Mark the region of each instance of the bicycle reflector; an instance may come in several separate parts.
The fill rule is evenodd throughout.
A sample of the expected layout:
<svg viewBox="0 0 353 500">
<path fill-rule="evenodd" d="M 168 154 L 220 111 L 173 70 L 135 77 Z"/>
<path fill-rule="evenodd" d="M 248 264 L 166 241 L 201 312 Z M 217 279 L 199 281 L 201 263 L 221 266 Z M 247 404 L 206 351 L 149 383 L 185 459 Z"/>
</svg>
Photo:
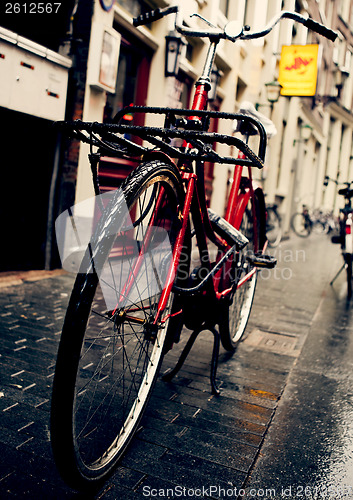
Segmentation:
<svg viewBox="0 0 353 500">
<path fill-rule="evenodd" d="M 346 237 L 345 238 L 345 251 L 348 255 L 353 253 L 353 244 L 352 225 L 352 214 L 348 214 L 348 215 L 345 226 Z"/>
</svg>

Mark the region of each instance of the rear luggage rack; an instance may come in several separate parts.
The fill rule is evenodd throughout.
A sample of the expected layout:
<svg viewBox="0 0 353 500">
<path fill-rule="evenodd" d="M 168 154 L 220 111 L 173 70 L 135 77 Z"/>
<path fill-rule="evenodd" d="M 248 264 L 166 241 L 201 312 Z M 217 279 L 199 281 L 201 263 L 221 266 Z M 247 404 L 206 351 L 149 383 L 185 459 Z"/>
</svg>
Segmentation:
<svg viewBox="0 0 353 500">
<path fill-rule="evenodd" d="M 266 133 L 262 124 L 251 117 L 237 113 L 227 113 L 215 111 L 199 111 L 183 109 L 134 106 L 130 106 L 121 110 L 115 117 L 113 123 L 83 122 L 79 120 L 68 122 L 57 122 L 58 126 L 70 131 L 70 136 L 98 147 L 101 153 L 124 158 L 141 156 L 148 152 L 158 149 L 172 157 L 186 160 L 252 166 L 262 168 L 266 149 Z M 249 123 L 259 131 L 259 143 L 257 155 L 250 149 L 245 142 L 236 137 L 207 131 L 211 118 L 235 120 Z M 127 113 L 150 113 L 165 116 L 163 127 L 152 127 L 120 124 L 120 122 Z M 230 156 L 223 156 L 214 150 L 217 143 L 225 144 L 238 148 L 247 158 L 241 159 Z M 175 138 L 191 144 L 191 148 L 186 149 L 175 144 Z M 138 138 L 149 143 L 151 147 L 138 144 L 131 140 L 130 136 Z"/>
</svg>

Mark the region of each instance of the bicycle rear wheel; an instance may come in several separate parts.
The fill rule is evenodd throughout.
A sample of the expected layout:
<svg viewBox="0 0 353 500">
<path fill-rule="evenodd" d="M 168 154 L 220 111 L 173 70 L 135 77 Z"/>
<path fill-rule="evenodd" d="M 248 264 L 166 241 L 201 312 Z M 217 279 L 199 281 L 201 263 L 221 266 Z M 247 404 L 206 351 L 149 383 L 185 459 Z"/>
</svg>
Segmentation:
<svg viewBox="0 0 353 500">
<path fill-rule="evenodd" d="M 254 222 L 250 200 L 243 214 L 240 230 L 249 240 L 249 244 L 241 251 L 236 254 L 233 261 L 231 281 L 238 283 L 238 287 L 232 295 L 224 298 L 221 305 L 219 325 L 219 329 L 222 345 L 226 350 L 231 352 L 235 350 L 239 343 L 245 331 L 249 319 L 254 298 L 257 281 L 257 269 L 246 259 L 247 255 L 253 254 L 259 250 L 259 243 L 255 241 Z M 258 220 L 257 223 L 257 234 L 259 239 L 260 232 L 264 230 L 261 224 L 262 211 L 260 209 L 259 199 L 255 198 L 255 208 Z"/>
<path fill-rule="evenodd" d="M 268 241 L 269 246 L 273 248 L 278 246 L 281 240 L 282 236 L 282 231 L 281 227 L 280 218 L 277 212 L 277 210 L 272 207 L 267 207 L 266 233 Z"/>
<path fill-rule="evenodd" d="M 310 235 L 312 228 L 311 224 L 307 217 L 304 216 L 303 213 L 299 212 L 294 214 L 291 219 L 291 227 L 292 229 L 298 236 L 303 237 L 307 237 Z"/>
<path fill-rule="evenodd" d="M 112 470 L 126 449 L 137 429 L 157 377 L 162 360 L 173 296 L 171 293 L 163 316 L 165 322 L 154 323 L 159 301 L 165 285 L 177 234 L 180 228 L 179 211 L 183 201 L 182 185 L 177 168 L 157 161 L 140 165 L 128 178 L 115 198 L 100 221 L 92 251 L 91 268 L 85 273 L 77 276 L 64 323 L 54 379 L 51 418 L 51 435 L 54 457 L 61 474 L 68 484 L 77 489 L 86 490 L 100 484 Z M 128 212 L 124 216 L 124 203 Z"/>
</svg>

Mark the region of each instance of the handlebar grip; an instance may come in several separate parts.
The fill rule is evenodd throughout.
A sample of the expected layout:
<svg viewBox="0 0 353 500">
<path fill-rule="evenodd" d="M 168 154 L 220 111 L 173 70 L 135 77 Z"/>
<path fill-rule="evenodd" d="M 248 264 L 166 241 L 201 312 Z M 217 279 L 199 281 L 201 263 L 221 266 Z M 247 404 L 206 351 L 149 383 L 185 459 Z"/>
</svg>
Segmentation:
<svg viewBox="0 0 353 500">
<path fill-rule="evenodd" d="M 178 11 L 178 7 L 176 6 L 175 6 L 163 9 L 158 8 L 149 12 L 142 14 L 136 18 L 133 19 L 133 25 L 136 27 L 142 25 L 150 24 L 152 22 L 160 19 L 167 15 L 172 13 L 176 13 Z"/>
<path fill-rule="evenodd" d="M 305 21 L 304 25 L 309 29 L 316 32 L 332 41 L 335 41 L 338 35 L 336 32 L 313 20 L 310 18 Z"/>
</svg>

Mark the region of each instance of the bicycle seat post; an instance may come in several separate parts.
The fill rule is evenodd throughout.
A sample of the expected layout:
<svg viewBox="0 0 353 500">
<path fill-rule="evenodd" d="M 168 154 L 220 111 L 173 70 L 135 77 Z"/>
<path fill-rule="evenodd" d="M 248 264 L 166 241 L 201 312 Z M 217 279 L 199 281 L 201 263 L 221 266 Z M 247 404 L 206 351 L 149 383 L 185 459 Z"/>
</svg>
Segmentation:
<svg viewBox="0 0 353 500">
<path fill-rule="evenodd" d="M 193 100 L 192 109 L 195 110 L 206 110 L 207 106 L 208 98 L 208 93 L 211 88 L 211 74 L 216 52 L 217 46 L 219 42 L 219 38 L 214 39 L 216 40 L 211 40 L 203 70 L 202 74 L 196 82 L 195 85 L 196 88 Z M 199 117 L 192 117 L 189 119 L 200 121 Z"/>
</svg>

